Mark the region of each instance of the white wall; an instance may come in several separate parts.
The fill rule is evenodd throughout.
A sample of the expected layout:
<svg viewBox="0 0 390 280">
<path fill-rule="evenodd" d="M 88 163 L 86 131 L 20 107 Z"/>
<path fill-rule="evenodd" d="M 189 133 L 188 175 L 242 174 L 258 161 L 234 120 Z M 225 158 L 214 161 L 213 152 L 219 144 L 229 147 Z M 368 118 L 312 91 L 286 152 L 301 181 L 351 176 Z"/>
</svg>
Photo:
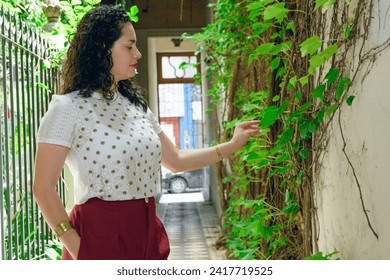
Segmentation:
<svg viewBox="0 0 390 280">
<path fill-rule="evenodd" d="M 317 180 L 315 186 L 315 200 L 317 211 L 318 250 L 326 254 L 338 251 L 341 259 L 390 259 L 390 185 L 389 181 L 390 169 L 390 89 L 389 85 L 390 77 L 390 48 L 385 48 L 371 65 L 365 62 L 360 73 L 349 92 L 356 97 L 351 107 L 344 105 L 341 110 L 340 119 L 346 145 L 345 150 L 352 164 L 352 169 L 343 153 L 343 142 L 340 131 L 339 118 L 337 113 L 329 130 L 329 141 L 324 154 L 320 161 L 319 172 L 314 176 Z M 379 46 L 390 38 L 390 16 L 388 12 L 390 8 L 390 1 L 385 0 L 374 1 L 373 20 L 366 52 L 371 48 Z M 358 185 L 360 185 L 361 193 L 372 228 L 379 236 L 378 240 L 370 228 L 362 206 Z M 358 56 L 349 57 L 351 61 L 356 60 L 351 65 L 356 67 Z M 365 77 L 367 69 L 372 69 Z"/>
</svg>

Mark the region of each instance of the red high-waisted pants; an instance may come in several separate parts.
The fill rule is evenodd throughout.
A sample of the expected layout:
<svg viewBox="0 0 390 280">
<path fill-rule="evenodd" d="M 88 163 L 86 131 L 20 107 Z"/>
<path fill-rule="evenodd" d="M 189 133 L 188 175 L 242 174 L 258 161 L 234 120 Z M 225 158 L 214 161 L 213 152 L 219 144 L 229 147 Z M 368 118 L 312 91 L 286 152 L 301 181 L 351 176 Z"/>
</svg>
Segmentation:
<svg viewBox="0 0 390 280">
<path fill-rule="evenodd" d="M 74 206 L 70 215 L 70 220 L 81 238 L 81 243 L 77 259 L 98 260 L 154 260 L 167 259 L 170 250 L 168 237 L 163 225 L 156 215 L 156 206 L 154 198 L 122 201 L 104 201 L 96 198 L 92 198 L 83 204 Z M 61 259 L 68 260 L 72 258 L 64 246 Z"/>
</svg>

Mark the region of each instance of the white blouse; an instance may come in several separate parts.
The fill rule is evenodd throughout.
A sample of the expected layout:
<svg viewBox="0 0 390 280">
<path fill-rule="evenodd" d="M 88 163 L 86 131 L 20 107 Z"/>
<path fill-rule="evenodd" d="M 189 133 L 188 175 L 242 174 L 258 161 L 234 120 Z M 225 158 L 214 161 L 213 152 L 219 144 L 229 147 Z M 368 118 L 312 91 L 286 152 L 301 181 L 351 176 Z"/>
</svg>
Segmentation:
<svg viewBox="0 0 390 280">
<path fill-rule="evenodd" d="M 66 160 L 74 179 L 74 194 L 76 204 L 81 204 L 94 197 L 109 201 L 138 199 L 155 196 L 156 192 L 156 187 L 159 182 L 161 155 L 161 145 L 158 135 L 162 130 L 153 113 L 149 110 L 145 113 L 141 108 L 131 104 L 129 100 L 120 94 L 112 101 L 107 101 L 101 94 L 94 92 L 90 98 L 84 98 L 74 92 L 64 95 L 54 95 L 47 111 L 41 122 L 38 133 L 38 141 L 63 146 L 70 148 Z"/>
</svg>

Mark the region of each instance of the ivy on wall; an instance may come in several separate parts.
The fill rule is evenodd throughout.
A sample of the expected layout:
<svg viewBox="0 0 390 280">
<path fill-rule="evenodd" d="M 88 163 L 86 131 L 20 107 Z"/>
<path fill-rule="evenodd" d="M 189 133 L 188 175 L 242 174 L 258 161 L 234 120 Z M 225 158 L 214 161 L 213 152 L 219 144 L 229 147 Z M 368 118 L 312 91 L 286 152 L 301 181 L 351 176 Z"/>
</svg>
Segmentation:
<svg viewBox="0 0 390 280">
<path fill-rule="evenodd" d="M 220 0 L 211 5 L 214 12 L 214 22 L 195 35 L 183 34 L 196 41 L 200 52 L 204 53 L 207 66 L 207 77 L 211 82 L 209 97 L 214 106 L 209 112 L 214 112 L 218 130 L 217 141 L 227 141 L 232 135 L 232 130 L 238 121 L 259 119 L 262 132 L 258 137 L 253 138 L 245 148 L 230 159 L 222 162 L 218 167 L 220 182 L 221 204 L 224 210 L 224 230 L 230 259 L 302 259 L 312 255 L 318 256 L 316 241 L 315 209 L 313 201 L 313 172 L 326 137 L 326 129 L 342 105 L 351 106 L 355 97 L 348 95 L 348 90 L 356 76 L 349 77 L 346 58 L 352 46 L 357 47 L 357 39 L 369 31 L 358 29 L 359 24 L 370 18 L 372 4 L 366 1 L 328 0 L 281 1 L 273 0 Z M 374 235 L 377 234 L 366 217 Z M 349 11 L 353 3 L 354 9 Z"/>
</svg>

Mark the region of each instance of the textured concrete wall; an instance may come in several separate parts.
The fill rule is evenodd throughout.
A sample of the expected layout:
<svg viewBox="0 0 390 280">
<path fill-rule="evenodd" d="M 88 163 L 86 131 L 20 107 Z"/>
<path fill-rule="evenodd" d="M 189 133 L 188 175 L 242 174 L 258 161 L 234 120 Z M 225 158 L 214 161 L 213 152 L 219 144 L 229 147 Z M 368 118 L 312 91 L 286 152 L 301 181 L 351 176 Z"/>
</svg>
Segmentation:
<svg viewBox="0 0 390 280">
<path fill-rule="evenodd" d="M 361 71 L 349 92 L 356 96 L 352 106 L 343 105 L 340 115 L 336 115 L 329 129 L 329 141 L 325 152 L 320 160 L 319 171 L 313 176 L 317 179 L 316 186 L 315 202 L 318 209 L 317 222 L 318 250 L 327 254 L 336 251 L 340 252 L 339 256 L 343 259 L 390 259 L 390 189 L 389 185 L 390 165 L 390 94 L 389 90 L 390 54 L 390 48 L 386 48 L 375 59 L 364 63 Z M 378 47 L 390 38 L 390 2 L 386 0 L 374 1 L 374 11 L 368 44 L 364 51 L 367 52 L 372 48 Z M 350 56 L 351 66 L 351 72 L 356 71 L 359 57 L 355 54 Z M 344 145 L 342 134 L 345 140 L 345 151 L 348 156 L 350 164 L 342 150 Z M 362 204 L 363 200 L 368 218 L 365 215 Z M 341 124 L 343 135 L 340 128 L 339 120 Z M 376 239 L 374 232 L 379 235 Z"/>
</svg>

